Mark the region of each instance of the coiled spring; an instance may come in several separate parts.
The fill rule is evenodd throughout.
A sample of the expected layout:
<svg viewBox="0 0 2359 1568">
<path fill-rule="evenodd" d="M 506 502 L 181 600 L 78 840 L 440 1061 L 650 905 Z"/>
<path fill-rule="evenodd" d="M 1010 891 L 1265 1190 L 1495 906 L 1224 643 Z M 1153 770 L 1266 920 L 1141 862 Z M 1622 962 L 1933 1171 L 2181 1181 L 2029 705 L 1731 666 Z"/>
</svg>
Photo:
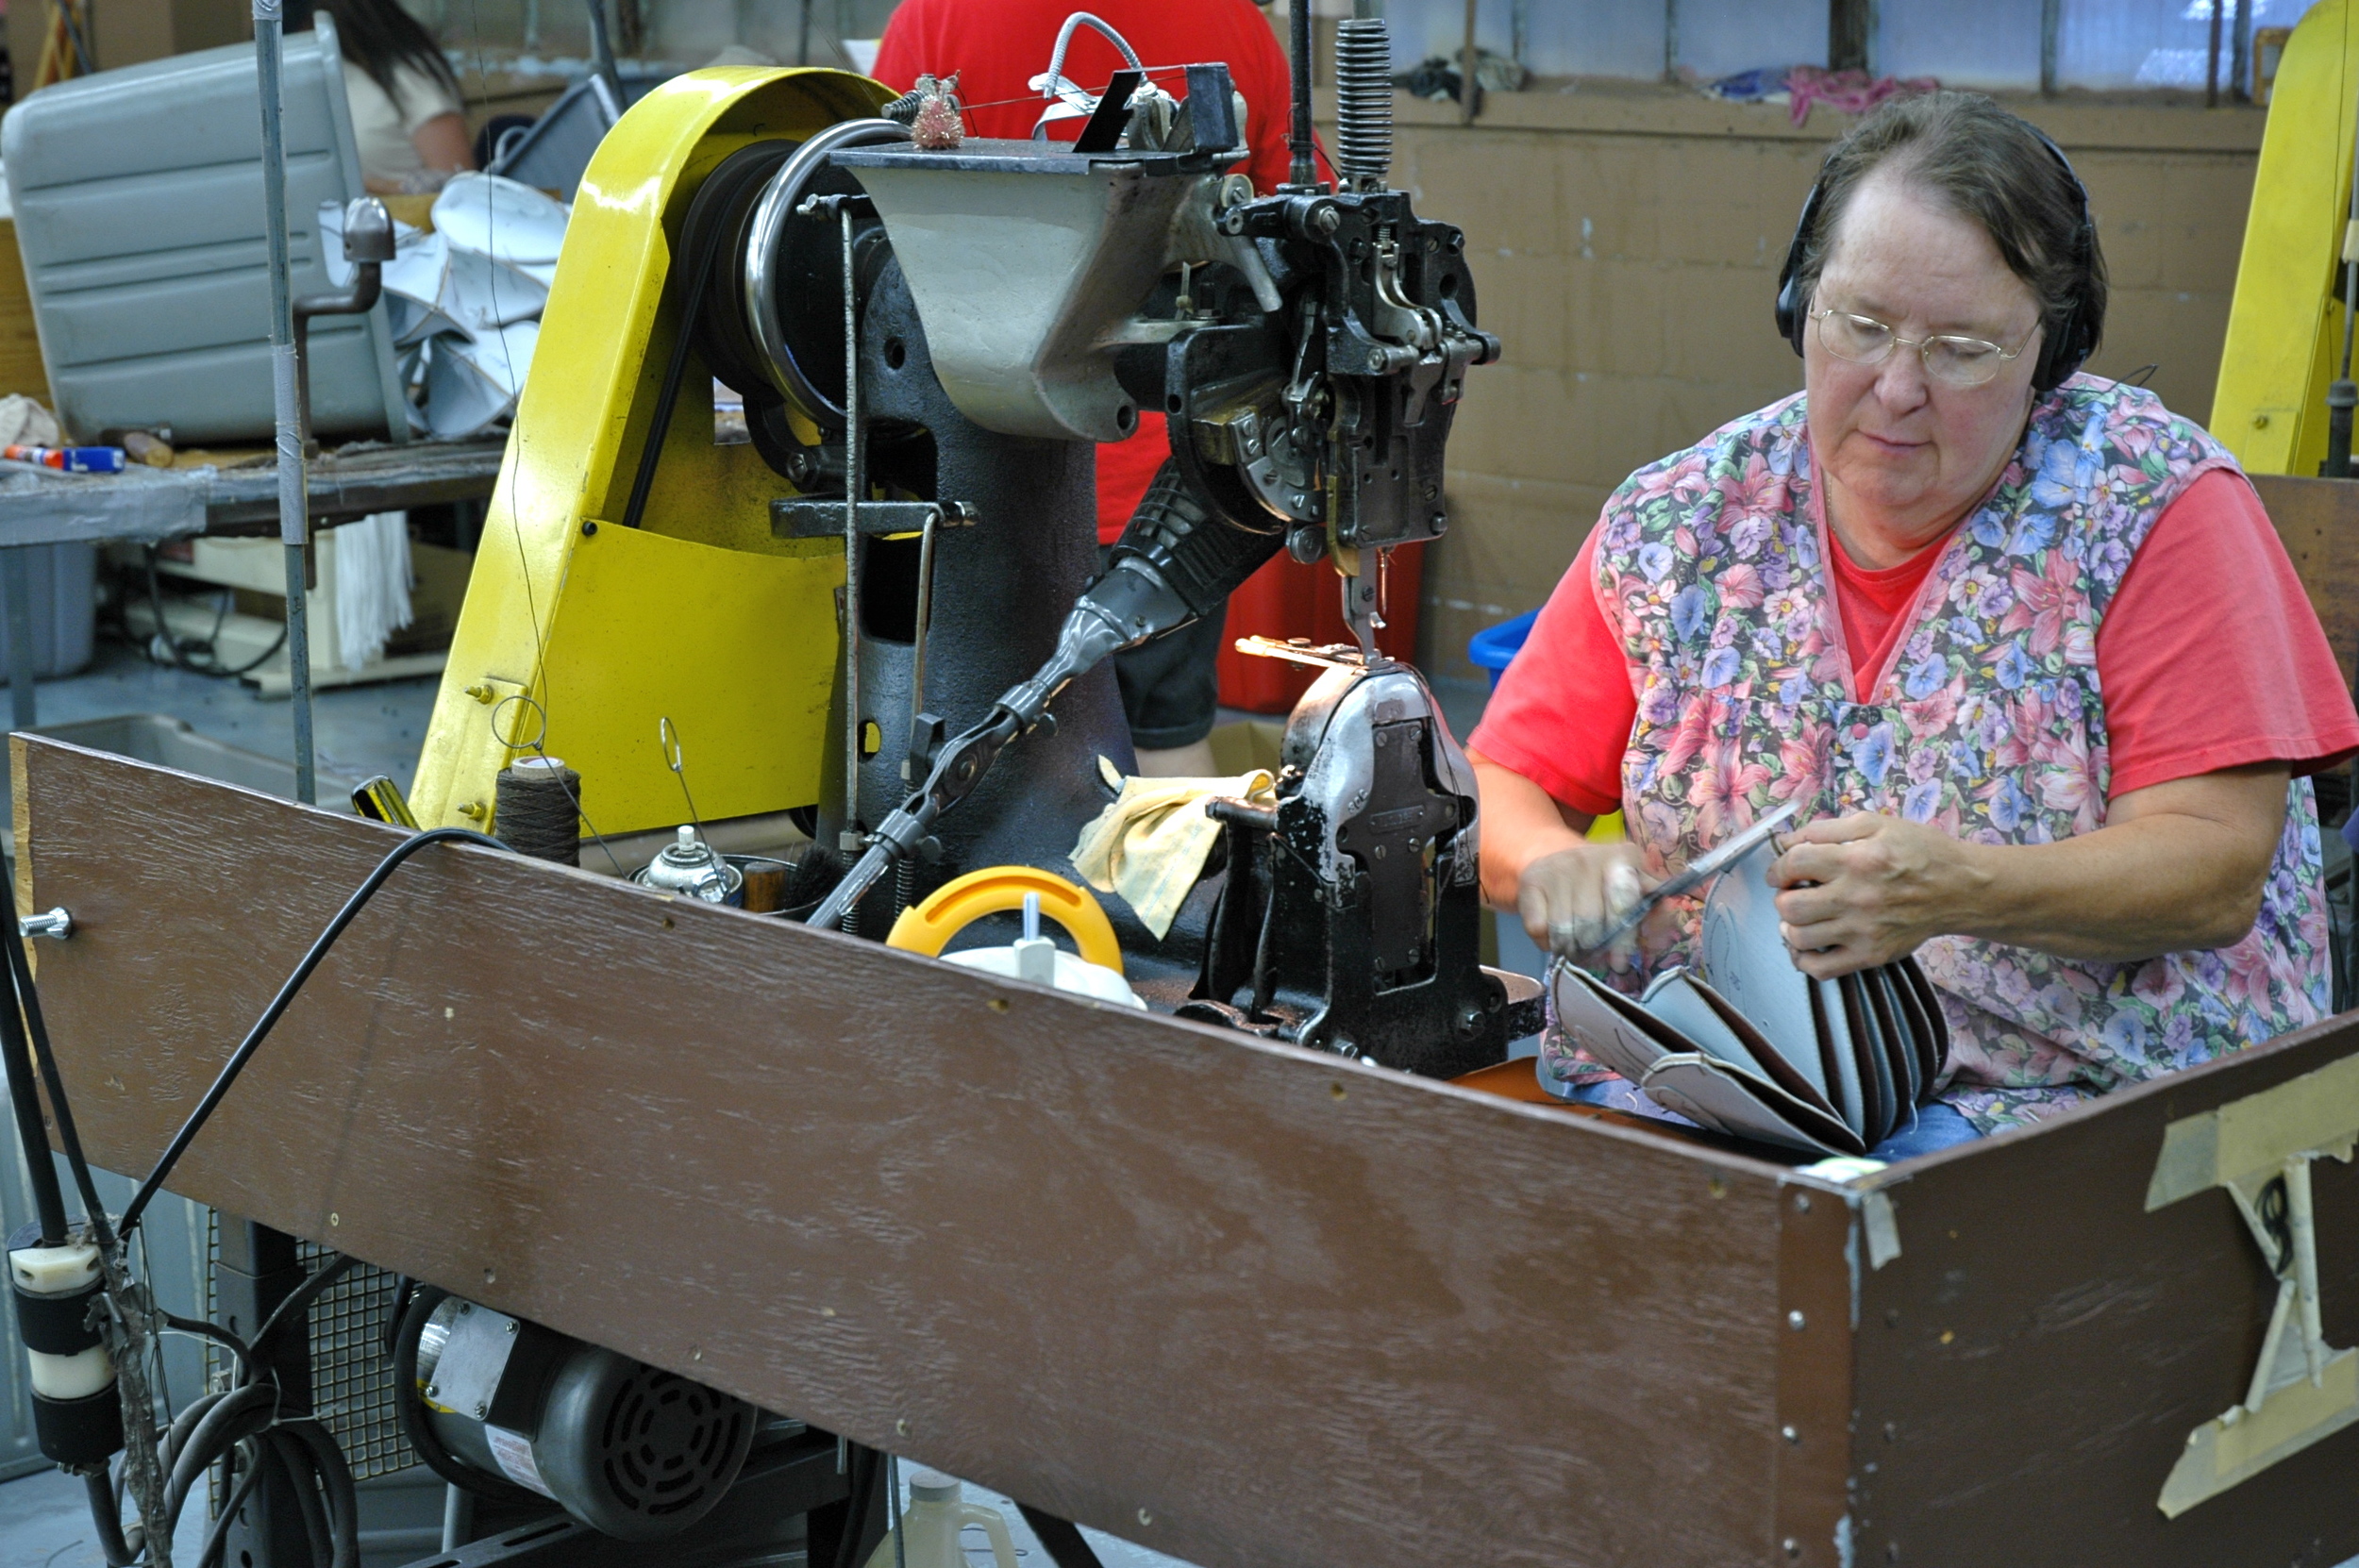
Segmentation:
<svg viewBox="0 0 2359 1568">
<path fill-rule="evenodd" d="M 1382 19 L 1353 19 L 1343 20 L 1338 26 L 1336 56 L 1338 171 L 1347 188 L 1369 191 L 1385 189 L 1393 150 L 1392 63 L 1388 26 Z"/>
</svg>

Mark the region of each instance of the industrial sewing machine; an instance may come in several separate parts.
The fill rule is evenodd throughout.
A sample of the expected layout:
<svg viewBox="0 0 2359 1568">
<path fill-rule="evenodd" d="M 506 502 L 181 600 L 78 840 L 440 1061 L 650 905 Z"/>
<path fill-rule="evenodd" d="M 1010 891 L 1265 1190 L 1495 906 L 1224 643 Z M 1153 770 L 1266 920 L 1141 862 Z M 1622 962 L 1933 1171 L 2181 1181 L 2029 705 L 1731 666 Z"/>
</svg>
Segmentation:
<svg viewBox="0 0 2359 1568">
<path fill-rule="evenodd" d="M 1536 1021 L 1536 987 L 1479 963 L 1476 786 L 1421 676 L 1374 651 L 1386 553 L 1442 534 L 1445 442 L 1467 372 L 1499 352 L 1479 326 L 1461 234 L 1390 188 L 1390 51 L 1381 22 L 1346 25 L 1335 185 L 1315 178 L 1306 79 L 1297 72 L 1292 183 L 1264 198 L 1242 175 L 1243 106 L 1222 63 L 1188 64 L 1176 98 L 1135 69 L 1062 101 L 1087 116 L 1077 141 L 915 142 L 924 104 L 832 73 L 703 73 L 659 92 L 623 122 L 589 171 L 413 794 L 422 822 L 498 829 L 495 775 L 560 754 L 581 773 L 585 823 L 610 836 L 677 821 L 656 733 L 695 738 L 697 788 L 716 817 L 788 812 L 807 834 L 783 913 L 872 938 L 962 873 L 1016 865 L 1067 872 L 1078 835 L 1108 802 L 1097 760 L 1132 758 L 1108 658 L 1209 613 L 1278 551 L 1332 562 L 1356 646 L 1269 645 L 1267 653 L 1326 667 L 1286 726 L 1274 805 L 1214 799 L 1222 849 L 1160 941 L 1117 896 L 1103 899 L 1136 989 L 1163 1010 L 1387 1067 L 1447 1078 L 1495 1063 Z M 423 1461 L 496 1518 L 552 1500 L 579 1523 L 564 1538 L 486 1543 L 480 1560 L 522 1563 L 587 1549 L 582 1531 L 746 1561 L 795 1545 L 842 1566 L 861 1561 L 882 1509 L 877 1460 L 681 1379 L 439 1289 L 398 1300 L 385 1332 L 403 1436 Z M 1096 555 L 1093 446 L 1135 431 L 1142 407 L 1167 416 L 1171 454 L 1103 571 Z M 751 448 L 713 446 L 700 390 L 717 379 L 743 392 Z M 664 181 L 666 211 L 610 199 L 645 178 Z M 1088 1560 L 1068 1527 L 1040 1515 L 1061 1563 Z"/>
<path fill-rule="evenodd" d="M 788 740 L 808 795 L 780 781 L 762 809 L 800 807 L 816 842 L 797 865 L 798 914 L 881 939 L 900 911 L 962 873 L 1006 864 L 1065 870 L 1079 832 L 1107 803 L 1096 759 L 1128 766 L 1130 750 L 1107 659 L 1206 614 L 1278 551 L 1333 561 L 1358 648 L 1268 650 L 1330 667 L 1289 725 L 1275 811 L 1223 808 L 1225 853 L 1172 934 L 1152 938 L 1116 897 L 1106 900 L 1141 990 L 1166 1009 L 1445 1077 L 1499 1060 L 1514 1019 L 1505 980 L 1479 965 L 1475 786 L 1416 672 L 1374 653 L 1384 555 L 1444 531 L 1444 446 L 1466 373 L 1498 352 L 1480 327 L 1460 230 L 1418 216 L 1390 186 L 1390 52 L 1380 23 L 1345 29 L 1336 188 L 1315 180 L 1307 100 L 1297 103 L 1293 183 L 1264 198 L 1242 176 L 1243 122 L 1225 65 L 1189 65 L 1180 98 L 1127 70 L 1097 93 L 1065 92 L 1088 116 L 1076 142 L 912 143 L 916 93 L 885 115 L 846 115 L 800 137 L 749 135 L 705 172 L 678 224 L 659 321 L 670 358 L 614 523 L 640 531 L 678 445 L 671 405 L 713 375 L 743 392 L 753 448 L 771 473 L 770 532 L 807 560 L 841 559 L 841 585 L 807 578 L 798 614 L 824 590 L 837 638 L 824 719 Z M 467 658 L 487 616 L 514 620 L 495 537 L 462 625 L 417 789 L 424 821 L 485 822 L 491 773 L 537 740 L 580 767 L 594 822 L 613 775 L 645 771 L 655 719 L 602 755 L 556 679 L 516 680 L 508 724 L 461 747 L 494 689 Z M 1142 407 L 1167 415 L 1171 455 L 1103 572 L 1095 558 L 1092 448 L 1134 432 Z M 614 661 L 658 657 L 621 631 L 601 653 Z M 528 392 L 517 441 L 529 453 L 544 424 Z M 531 612 L 561 625 L 568 582 Z M 713 678 L 690 660 L 673 660 L 679 686 Z M 544 343 L 568 333 L 560 300 L 543 327 Z M 729 743 L 778 724 L 740 717 Z"/>
</svg>

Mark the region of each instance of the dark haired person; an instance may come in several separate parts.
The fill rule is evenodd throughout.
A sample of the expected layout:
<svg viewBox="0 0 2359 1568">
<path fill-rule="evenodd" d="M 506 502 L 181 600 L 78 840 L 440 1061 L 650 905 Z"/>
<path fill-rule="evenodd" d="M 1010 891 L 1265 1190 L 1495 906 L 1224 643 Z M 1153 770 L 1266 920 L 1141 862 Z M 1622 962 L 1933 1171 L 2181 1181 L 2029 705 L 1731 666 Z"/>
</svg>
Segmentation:
<svg viewBox="0 0 2359 1568">
<path fill-rule="evenodd" d="M 2105 270 L 2082 190 L 2059 153 L 2027 125 L 1982 96 L 1942 92 L 1882 106 L 1831 152 L 1798 240 L 1784 311 L 1804 361 L 1805 389 L 1634 475 L 1611 498 L 1468 746 L 1481 784 L 1485 892 L 1560 952 L 1581 952 L 1647 884 L 1790 798 L 1804 811 L 1769 874 L 1796 963 L 1827 977 L 1915 954 L 1938 988 L 1953 1042 L 1941 1105 L 1897 1156 L 2002 1128 L 2312 1022 L 2328 1010 L 2327 925 L 2310 775 L 2359 749 L 2359 718 L 2279 540 L 2232 457 L 2140 388 L 2076 372 L 2102 328 Z M 1631 987 L 1694 951 L 1699 905 L 1687 898 L 1651 917 L 1635 952 L 1588 958 Z M 1551 1034 L 1540 1072 L 1556 1093 L 1646 1110 L 1633 1091 Z M 1620 808 L 1630 842 L 1587 843 L 1592 818 Z"/>
<path fill-rule="evenodd" d="M 438 191 L 453 173 L 474 169 L 458 81 L 444 55 L 426 29 L 394 0 L 320 0 L 315 8 L 332 17 L 343 58 L 344 77 L 365 189 L 378 195 Z"/>
</svg>

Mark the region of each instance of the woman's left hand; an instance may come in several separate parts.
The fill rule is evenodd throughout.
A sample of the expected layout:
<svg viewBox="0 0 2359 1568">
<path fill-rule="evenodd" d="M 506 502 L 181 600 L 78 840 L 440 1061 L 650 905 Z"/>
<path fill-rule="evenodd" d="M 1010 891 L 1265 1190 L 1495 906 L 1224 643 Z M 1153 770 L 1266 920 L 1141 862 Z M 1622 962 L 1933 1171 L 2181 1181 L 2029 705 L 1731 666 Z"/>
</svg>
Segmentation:
<svg viewBox="0 0 2359 1568">
<path fill-rule="evenodd" d="M 1782 851 L 1765 874 L 1776 894 L 1782 931 L 1800 969 L 1815 977 L 1829 978 L 1896 961 L 1932 936 L 1958 929 L 1981 878 L 1971 846 L 1935 829 L 1891 816 L 1861 814 L 1813 823 L 1782 839 Z"/>
</svg>

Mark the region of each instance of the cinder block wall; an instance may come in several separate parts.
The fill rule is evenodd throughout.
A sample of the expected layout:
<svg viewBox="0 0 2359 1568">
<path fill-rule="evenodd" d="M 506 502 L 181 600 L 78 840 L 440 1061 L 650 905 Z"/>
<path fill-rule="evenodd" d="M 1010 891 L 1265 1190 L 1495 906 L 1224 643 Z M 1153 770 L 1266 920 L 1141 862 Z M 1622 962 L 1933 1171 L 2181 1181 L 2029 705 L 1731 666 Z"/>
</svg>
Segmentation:
<svg viewBox="0 0 2359 1568">
<path fill-rule="evenodd" d="M 1577 92 L 1495 94 L 1474 126 L 1461 125 L 1454 108 L 1397 96 L 1396 180 L 1415 193 L 1419 211 L 1465 228 L 1482 323 L 1505 340 L 1504 362 L 1473 372 L 1451 442 L 1451 532 L 1429 552 L 1424 579 L 1423 661 L 1436 675 L 1473 675 L 1464 651 L 1472 631 L 1541 604 L 1566 568 L 1610 491 L 1632 470 L 1799 386 L 1799 364 L 1770 324 L 1775 280 L 1802 199 L 1829 143 L 1852 122 L 1821 107 L 1799 128 L 1782 107 L 1719 105 L 1680 89 L 1584 82 Z M 2150 384 L 2173 408 L 2200 420 L 2208 414 L 2263 124 L 2262 110 L 2069 97 L 2012 105 L 2059 140 L 2089 187 L 2115 290 L 2104 347 L 2091 368 L 2120 377 L 2154 362 Z"/>
</svg>

